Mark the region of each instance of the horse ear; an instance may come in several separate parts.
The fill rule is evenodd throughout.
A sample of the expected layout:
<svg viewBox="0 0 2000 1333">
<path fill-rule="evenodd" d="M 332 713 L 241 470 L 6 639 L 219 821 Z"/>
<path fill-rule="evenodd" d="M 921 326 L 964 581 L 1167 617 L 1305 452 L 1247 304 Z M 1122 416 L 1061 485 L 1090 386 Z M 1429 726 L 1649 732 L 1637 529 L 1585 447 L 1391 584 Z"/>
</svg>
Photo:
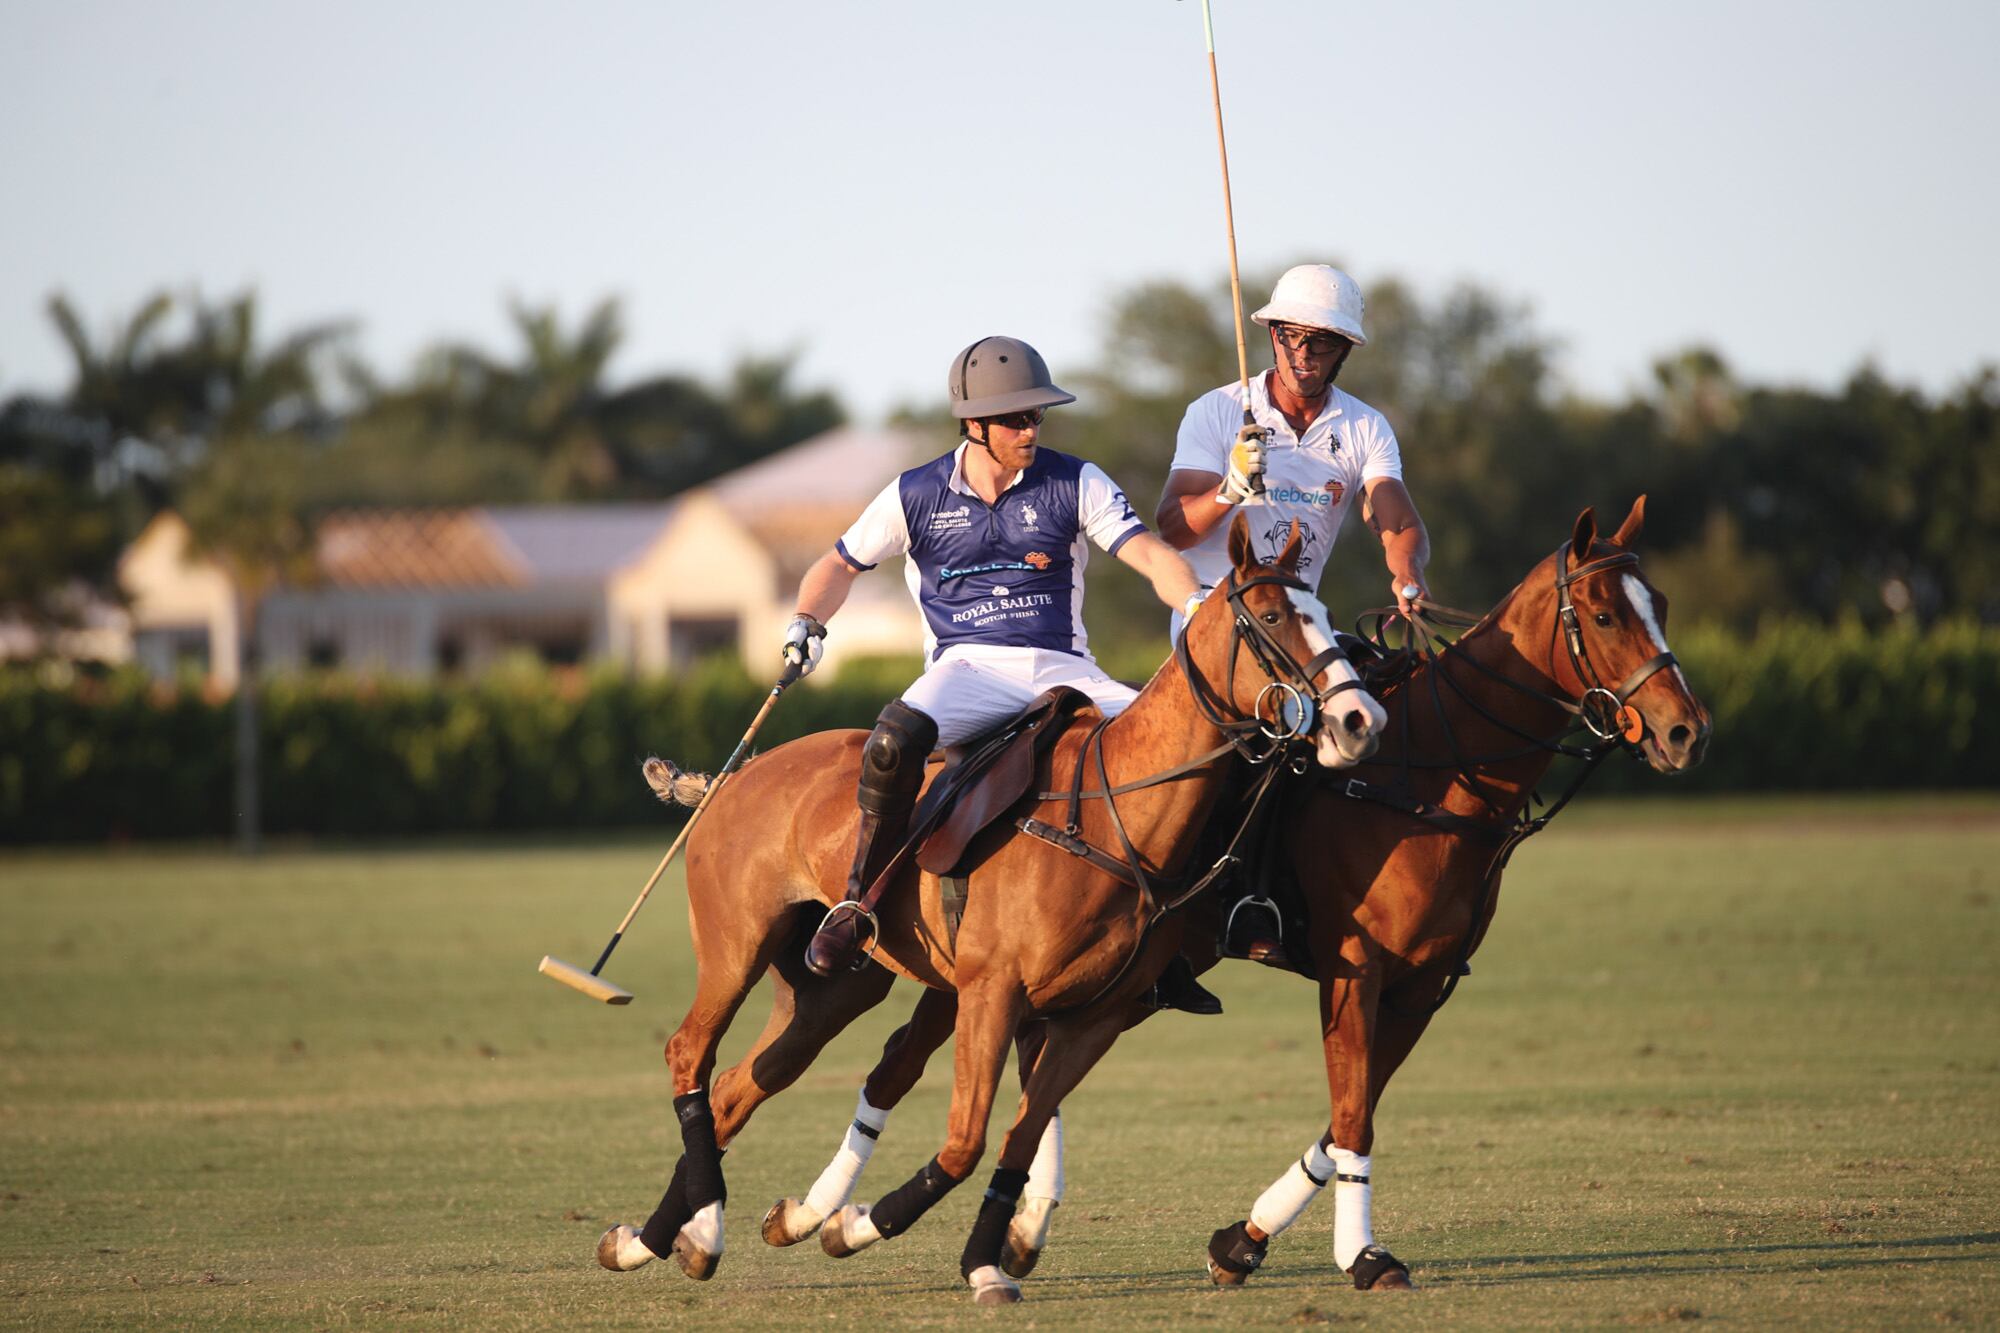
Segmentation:
<svg viewBox="0 0 2000 1333">
<path fill-rule="evenodd" d="M 1249 533 L 1247 518 L 1240 511 L 1232 518 L 1228 542 L 1228 553 L 1233 566 L 1239 570 L 1252 567 L 1257 563 Z"/>
<path fill-rule="evenodd" d="M 1617 531 L 1611 539 L 1615 544 L 1629 549 L 1636 541 L 1643 530 L 1646 496 L 1642 493 L 1635 501 L 1630 511 Z"/>
<path fill-rule="evenodd" d="M 1574 564 L 1582 564 L 1590 558 L 1589 553 L 1597 537 L 1594 508 L 1588 506 L 1578 517 L 1572 534 L 1570 556 Z"/>
<path fill-rule="evenodd" d="M 1287 542 L 1273 563 L 1288 573 L 1295 573 L 1302 546 L 1302 529 L 1299 521 L 1295 518 L 1291 524 Z"/>
</svg>

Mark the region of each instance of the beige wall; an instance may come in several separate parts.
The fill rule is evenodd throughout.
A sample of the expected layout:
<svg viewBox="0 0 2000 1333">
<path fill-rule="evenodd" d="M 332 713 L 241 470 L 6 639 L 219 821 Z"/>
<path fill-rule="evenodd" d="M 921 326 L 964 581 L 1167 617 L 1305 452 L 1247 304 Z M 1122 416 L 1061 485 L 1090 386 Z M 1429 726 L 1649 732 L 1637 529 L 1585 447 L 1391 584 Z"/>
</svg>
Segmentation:
<svg viewBox="0 0 2000 1333">
<path fill-rule="evenodd" d="M 237 679 L 238 617 L 231 583 L 218 565 L 206 560 L 188 559 L 189 530 L 183 520 L 169 511 L 156 516 L 121 557 L 118 568 L 119 581 L 130 600 L 131 624 L 140 664 L 154 671 L 170 670 L 172 664 L 145 660 L 148 631 L 197 630 L 207 633 L 211 680 L 225 687 L 233 687 Z"/>
</svg>

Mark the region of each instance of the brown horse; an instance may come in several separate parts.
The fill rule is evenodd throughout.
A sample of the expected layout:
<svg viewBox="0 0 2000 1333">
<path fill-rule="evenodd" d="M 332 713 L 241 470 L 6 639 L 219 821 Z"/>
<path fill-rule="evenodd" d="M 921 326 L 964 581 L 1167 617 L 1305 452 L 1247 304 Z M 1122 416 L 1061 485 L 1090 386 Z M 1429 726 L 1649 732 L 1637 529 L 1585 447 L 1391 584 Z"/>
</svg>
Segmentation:
<svg viewBox="0 0 2000 1333">
<path fill-rule="evenodd" d="M 1332 1110 L 1329 1132 L 1260 1197 L 1248 1218 L 1216 1232 L 1208 1263 L 1218 1284 L 1240 1284 L 1262 1263 L 1270 1237 L 1290 1226 L 1330 1179 L 1336 1181 L 1335 1262 L 1363 1290 L 1408 1286 L 1407 1268 L 1373 1241 L 1368 1178 L 1377 1102 L 1490 924 L 1506 854 L 1545 821 L 1525 818 L 1526 801 L 1580 717 L 1591 725 L 1593 761 L 1623 740 L 1660 773 L 1681 773 L 1701 761 L 1711 725 L 1665 645 L 1666 601 L 1645 580 L 1631 548 L 1643 525 L 1643 496 L 1612 538 L 1599 537 L 1591 510 L 1580 516 L 1569 540 L 1459 641 L 1381 695 L 1390 715 L 1385 750 L 1350 774 L 1317 778 L 1287 827 L 1285 850 L 1309 909 L 1306 949 L 1317 977 Z M 950 1030 L 950 996 L 927 992 L 863 1086 L 875 1133 Z M 1056 1159 L 1034 1163 L 1041 1179 L 1009 1230 L 1004 1268 L 1019 1277 L 1036 1263 L 1062 1180 L 1059 1131 L 1043 1145 Z M 765 1236 L 779 1245 L 801 1239 L 836 1202 L 825 1186 L 852 1188 L 859 1163 L 837 1159 L 808 1201 L 780 1200 Z M 1215 962 L 1212 947 L 1189 952 L 1198 970 Z M 1135 1006 L 1126 1019 L 1139 1022 L 1151 1012 Z"/>
<path fill-rule="evenodd" d="M 1043 762 L 1038 791 L 1063 790 L 1074 777 L 1101 799 L 1042 801 L 1034 813 L 1069 826 L 1069 850 L 998 824 L 972 843 L 970 890 L 953 942 L 937 876 L 911 872 L 883 898 L 876 967 L 823 982 L 807 977 L 800 949 L 825 905 L 842 898 L 857 817 L 853 799 L 863 732 L 818 733 L 760 755 L 729 781 L 688 841 L 687 878 L 698 981 L 692 1008 L 666 1046 L 685 1151 L 662 1203 L 642 1232 L 614 1226 L 599 1243 L 599 1261 L 621 1271 L 671 1249 L 690 1276 L 708 1277 L 722 1251 L 720 1154 L 760 1103 L 796 1079 L 830 1038 L 885 995 L 894 973 L 956 992 L 956 1065 L 947 1143 L 922 1171 L 872 1209 L 843 1213 L 843 1244 L 850 1250 L 903 1231 L 978 1164 L 1002 1064 L 1023 1021 L 1047 1019 L 1044 1040 L 961 1266 L 982 1303 L 1018 1300 L 1018 1287 L 997 1268 L 1003 1236 L 1048 1116 L 1125 1027 L 1129 1004 L 1180 946 L 1181 917 L 1164 915 L 1150 887 L 1180 888 L 1208 813 L 1235 769 L 1234 747 L 1256 752 L 1275 679 L 1299 696 L 1331 694 L 1332 662 L 1312 652 L 1307 623 L 1289 598 L 1301 542 L 1296 532 L 1272 567 L 1258 565 L 1242 521 L 1231 530 L 1232 575 L 1192 618 L 1177 652 L 1118 719 L 1065 735 Z M 718 1043 L 757 978 L 769 968 L 778 982 L 773 1014 L 752 1052 L 708 1089 Z M 1372 751 L 1375 737 L 1349 713 L 1331 727 L 1351 760 Z M 1083 844 L 1124 856 L 1117 873 L 1074 852 Z"/>
</svg>

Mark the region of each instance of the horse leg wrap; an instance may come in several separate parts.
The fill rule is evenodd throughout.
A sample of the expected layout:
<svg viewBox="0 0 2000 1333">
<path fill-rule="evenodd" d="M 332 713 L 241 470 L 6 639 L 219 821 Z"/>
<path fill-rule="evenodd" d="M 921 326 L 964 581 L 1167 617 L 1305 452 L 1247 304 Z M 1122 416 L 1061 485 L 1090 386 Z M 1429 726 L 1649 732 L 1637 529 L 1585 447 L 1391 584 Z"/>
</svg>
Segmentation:
<svg viewBox="0 0 2000 1333">
<path fill-rule="evenodd" d="M 678 1160 L 669 1185 L 660 1203 L 641 1231 L 640 1241 L 657 1257 L 671 1253 L 676 1237 L 693 1215 L 694 1209 L 689 1205 L 687 1189 L 688 1156 L 684 1153 Z"/>
<path fill-rule="evenodd" d="M 886 1124 L 889 1112 L 870 1105 L 864 1088 L 859 1095 L 854 1119 L 845 1134 L 840 1148 L 816 1181 L 802 1204 L 817 1218 L 826 1218 L 850 1201 L 855 1185 L 872 1155 L 878 1138 Z"/>
<path fill-rule="evenodd" d="M 903 1233 L 932 1206 L 961 1181 L 945 1173 L 934 1156 L 915 1176 L 879 1201 L 870 1211 L 869 1220 L 884 1239 Z"/>
<path fill-rule="evenodd" d="M 969 1280 L 976 1270 L 999 1263 L 1002 1245 L 1008 1226 L 1014 1215 L 1017 1201 L 1029 1177 L 1026 1170 L 997 1169 L 992 1177 L 961 1259 L 961 1275 Z"/>
<path fill-rule="evenodd" d="M 1335 1164 L 1319 1143 L 1315 1144 L 1257 1199 L 1248 1220 L 1268 1236 L 1277 1236 L 1294 1224 L 1335 1174 Z"/>
<path fill-rule="evenodd" d="M 1335 1167 L 1334 1188 L 1335 1199 L 1334 1254 L 1336 1266 L 1345 1271 L 1353 1269 L 1359 1256 L 1373 1244 L 1372 1225 L 1372 1188 L 1370 1182 L 1371 1161 L 1369 1157 L 1335 1147 L 1329 1153 Z"/>
<path fill-rule="evenodd" d="M 1063 1198 L 1065 1185 L 1063 1132 L 1061 1115 L 1059 1109 L 1051 1117 L 1039 1141 L 1037 1152 L 1030 1166 L 1025 1193 L 1030 1198 L 1043 1198 L 1059 1202 Z"/>
<path fill-rule="evenodd" d="M 726 1191 L 708 1093 L 704 1088 L 674 1098 L 674 1109 L 680 1124 L 687 1167 L 687 1200 L 691 1210 L 697 1212 L 709 1204 L 726 1202 Z"/>
<path fill-rule="evenodd" d="M 1247 1233 L 1245 1220 L 1213 1232 L 1208 1250 L 1212 1274 L 1218 1283 L 1224 1285 L 1239 1285 L 1261 1265 L 1267 1253 L 1268 1241 L 1253 1241 Z"/>
<path fill-rule="evenodd" d="M 1361 1251 L 1349 1270 L 1356 1289 L 1364 1291 L 1373 1289 L 1388 1273 L 1399 1273 L 1403 1280 L 1391 1286 L 1408 1287 L 1408 1268 L 1381 1246 L 1371 1244 Z"/>
</svg>

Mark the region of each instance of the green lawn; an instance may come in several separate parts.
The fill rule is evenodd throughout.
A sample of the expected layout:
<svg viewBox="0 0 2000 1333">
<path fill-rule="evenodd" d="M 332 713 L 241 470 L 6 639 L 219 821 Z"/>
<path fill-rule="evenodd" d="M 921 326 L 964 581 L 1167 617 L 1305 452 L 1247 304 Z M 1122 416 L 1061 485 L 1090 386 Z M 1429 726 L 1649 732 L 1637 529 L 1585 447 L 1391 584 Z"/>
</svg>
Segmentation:
<svg viewBox="0 0 2000 1333">
<path fill-rule="evenodd" d="M 1378 1236 L 1410 1263 L 1423 1290 L 1411 1296 L 1359 1295 L 1330 1270 L 1328 1199 L 1274 1246 L 1267 1268 L 1243 1292 L 1212 1291 L 1199 1271 L 1207 1232 L 1234 1219 L 1326 1122 L 1311 987 L 1241 963 L 1210 974 L 1228 1015 L 1160 1020 L 1127 1037 L 1068 1105 L 1070 1194 L 1025 1305 L 989 1317 L 1043 1327 L 1309 1324 L 1587 1326 L 1680 1322 L 1865 1326 L 2000 1323 L 2000 799 L 1626 803 L 1588 799 L 1516 858 L 1489 945 L 1386 1099 L 1375 1158 Z M 731 1245 L 716 1281 L 698 1286 L 667 1262 L 627 1276 L 597 1269 L 592 1244 L 609 1220 L 643 1221 L 677 1152 L 659 1049 L 692 989 L 678 883 L 666 881 L 607 971 L 640 995 L 627 1010 L 601 1007 L 534 975 L 544 951 L 588 965 L 658 857 L 662 839 L 605 846 L 279 853 L 249 865 L 221 853 L 157 850 L 0 856 L 0 1081 L 0 1325 L 773 1326 L 790 1323 L 944 1324 L 975 1317 L 955 1267 L 980 1191 L 962 1188 L 909 1236 L 843 1263 L 762 1245 L 755 1224 L 772 1197 L 804 1190 L 841 1134 L 859 1078 L 912 997 L 902 990 L 763 1114 L 729 1157 Z M 946 1084 L 936 1077 L 893 1120 L 861 1193 L 875 1198 L 937 1149 Z M 724 1056 L 740 1051 L 762 1019 L 754 996 Z"/>
</svg>

